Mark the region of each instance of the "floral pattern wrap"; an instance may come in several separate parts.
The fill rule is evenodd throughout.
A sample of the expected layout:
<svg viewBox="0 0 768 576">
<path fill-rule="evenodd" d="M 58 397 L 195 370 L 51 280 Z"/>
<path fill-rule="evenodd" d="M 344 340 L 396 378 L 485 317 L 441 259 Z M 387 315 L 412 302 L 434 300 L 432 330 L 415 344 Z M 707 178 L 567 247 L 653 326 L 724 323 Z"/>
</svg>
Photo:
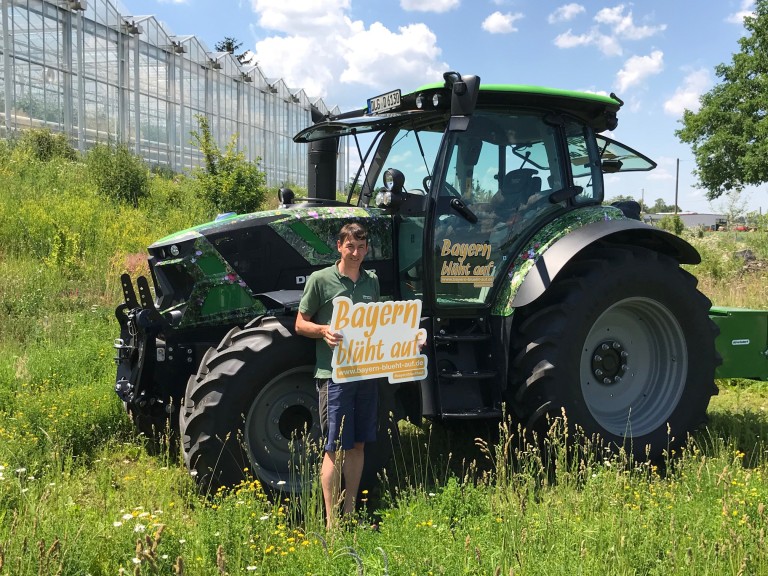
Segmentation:
<svg viewBox="0 0 768 576">
<path fill-rule="evenodd" d="M 502 285 L 498 295 L 492 307 L 492 314 L 498 316 L 511 316 L 514 312 L 512 302 L 530 269 L 534 266 L 540 257 L 558 240 L 577 229 L 594 222 L 602 220 L 613 220 L 626 219 L 623 213 L 617 208 L 609 206 L 593 206 L 580 209 L 569 213 L 548 224 L 536 233 L 513 260 L 505 278 L 501 279 Z"/>
<path fill-rule="evenodd" d="M 260 314 L 279 314 L 284 309 L 274 310 L 267 307 L 209 241 L 205 234 L 218 230 L 222 226 L 253 221 L 254 226 L 266 225 L 270 227 L 312 266 L 330 265 L 337 260 L 336 237 L 342 225 L 351 221 L 360 221 L 368 228 L 371 248 L 367 260 L 386 260 L 392 258 L 392 221 L 390 216 L 380 210 L 341 206 L 274 210 L 244 215 L 237 215 L 179 232 L 155 242 L 150 248 L 192 242 L 192 247 L 178 257 L 159 261 L 154 264 L 160 273 L 165 268 L 189 279 L 192 289 L 185 301 L 161 311 L 165 314 L 178 310 L 182 313 L 178 327 L 183 328 L 202 325 L 244 321 Z"/>
</svg>

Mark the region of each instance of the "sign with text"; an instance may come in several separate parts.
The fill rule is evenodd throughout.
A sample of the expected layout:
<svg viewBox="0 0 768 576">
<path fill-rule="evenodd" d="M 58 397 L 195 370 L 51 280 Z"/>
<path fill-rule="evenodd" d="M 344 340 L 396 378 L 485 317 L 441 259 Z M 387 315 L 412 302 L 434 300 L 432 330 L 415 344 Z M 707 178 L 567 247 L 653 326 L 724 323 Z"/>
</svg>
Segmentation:
<svg viewBox="0 0 768 576">
<path fill-rule="evenodd" d="M 427 375 L 427 357 L 419 352 L 426 341 L 426 330 L 420 327 L 422 300 L 394 301 L 367 303 L 353 303 L 351 299 L 341 296 L 333 300 L 334 308 L 330 326 L 333 331 L 342 334 L 342 340 L 334 349 L 332 360 L 332 379 L 337 382 L 345 382 L 387 377 L 390 384 L 424 379 Z"/>
<path fill-rule="evenodd" d="M 475 288 L 493 286 L 494 278 L 494 262 L 491 258 L 491 246 L 488 242 L 478 243 L 452 243 L 450 239 L 443 239 L 439 254 L 443 258 L 440 276 L 440 283 L 472 284 Z M 477 263 L 478 259 L 482 263 Z"/>
</svg>

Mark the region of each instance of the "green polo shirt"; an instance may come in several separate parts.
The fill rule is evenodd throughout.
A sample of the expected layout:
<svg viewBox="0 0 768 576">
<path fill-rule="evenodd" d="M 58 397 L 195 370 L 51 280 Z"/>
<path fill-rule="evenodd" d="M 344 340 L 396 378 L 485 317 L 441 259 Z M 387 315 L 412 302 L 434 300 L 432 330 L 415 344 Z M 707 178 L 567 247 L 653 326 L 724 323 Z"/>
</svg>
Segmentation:
<svg viewBox="0 0 768 576">
<path fill-rule="evenodd" d="M 319 324 L 329 324 L 333 313 L 333 299 L 339 296 L 346 296 L 356 303 L 378 302 L 380 294 L 379 282 L 375 272 L 366 270 L 361 267 L 359 280 L 355 283 L 348 277 L 343 275 L 338 271 L 338 263 L 315 272 L 308 278 L 299 307 L 300 313 L 309 314 L 313 322 Z M 322 338 L 316 341 L 316 355 L 315 378 L 331 378 L 332 371 L 331 364 L 333 351 Z"/>
</svg>

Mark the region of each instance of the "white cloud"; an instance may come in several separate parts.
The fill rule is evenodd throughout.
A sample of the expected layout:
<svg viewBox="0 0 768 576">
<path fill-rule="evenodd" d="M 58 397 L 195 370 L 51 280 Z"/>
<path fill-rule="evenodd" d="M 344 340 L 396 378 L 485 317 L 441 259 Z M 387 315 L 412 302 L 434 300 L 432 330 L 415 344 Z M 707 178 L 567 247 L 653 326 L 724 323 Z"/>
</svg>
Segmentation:
<svg viewBox="0 0 768 576">
<path fill-rule="evenodd" d="M 616 56 L 622 54 L 622 49 L 616 38 L 600 33 L 596 28 L 585 34 L 574 35 L 570 29 L 555 38 L 554 42 L 557 47 L 566 49 L 581 46 L 588 46 L 592 45 L 597 46 L 602 53 L 608 56 Z"/>
<path fill-rule="evenodd" d="M 576 3 L 571 3 L 559 7 L 547 17 L 550 24 L 561 22 L 569 21 L 576 17 L 577 15 L 585 12 L 586 10 L 584 6 Z"/>
<path fill-rule="evenodd" d="M 400 0 L 400 5 L 403 10 L 408 11 L 433 12 L 441 13 L 446 12 L 458 7 L 460 4 L 460 0 Z"/>
<path fill-rule="evenodd" d="M 345 26 L 346 12 L 350 7 L 350 0 L 251 0 L 252 8 L 259 16 L 259 25 L 263 28 L 297 36 L 306 35 L 321 35 L 331 33 Z"/>
<path fill-rule="evenodd" d="M 742 0 L 740 10 L 727 16 L 725 20 L 726 22 L 739 25 L 743 25 L 744 18 L 748 16 L 754 16 L 755 8 L 755 0 Z"/>
<path fill-rule="evenodd" d="M 507 13 L 503 14 L 497 11 L 487 17 L 482 24 L 482 29 L 492 34 L 499 34 L 516 32 L 519 30 L 513 25 L 516 21 L 524 17 L 522 13 Z"/>
<path fill-rule="evenodd" d="M 159 3 L 165 3 L 180 4 L 184 4 L 188 2 L 188 0 L 158 0 Z"/>
<path fill-rule="evenodd" d="M 303 88 L 311 98 L 322 97 L 329 106 L 338 105 L 343 108 L 363 105 L 365 97 L 378 90 L 397 87 L 410 89 L 430 80 L 439 81 L 448 65 L 440 60 L 441 51 L 435 35 L 425 24 L 417 23 L 391 30 L 377 21 L 367 26 L 363 21 L 350 19 L 350 0 L 250 0 L 260 27 L 273 33 L 257 42 L 254 48 L 255 58 L 265 75 L 270 78 L 282 78 L 290 88 Z"/>
<path fill-rule="evenodd" d="M 605 8 L 600 10 L 594 18 L 596 22 L 607 25 L 612 29 L 613 35 L 619 38 L 633 40 L 643 39 L 654 35 L 666 29 L 666 25 L 652 26 L 635 26 L 633 19 L 633 15 L 631 11 L 624 15 L 624 5 L 620 5 L 613 8 Z"/>
<path fill-rule="evenodd" d="M 665 101 L 664 106 L 665 113 L 674 116 L 681 116 L 686 109 L 694 111 L 698 110 L 700 105 L 699 100 L 700 95 L 711 86 L 711 80 L 709 70 L 702 68 L 688 73 L 683 81 L 682 85 L 678 87 L 672 97 Z"/>
<path fill-rule="evenodd" d="M 627 90 L 630 87 L 639 84 L 648 77 L 660 73 L 663 69 L 663 52 L 659 50 L 655 50 L 649 56 L 633 56 L 626 61 L 622 69 L 618 72 L 616 84 L 619 91 Z"/>
<path fill-rule="evenodd" d="M 391 31 L 377 21 L 367 29 L 358 21 L 351 37 L 340 40 L 345 49 L 343 55 L 346 66 L 340 77 L 341 83 L 349 83 L 381 88 L 396 86 L 401 86 L 407 89 L 423 83 L 425 78 L 440 79 L 448 65 L 438 62 L 441 51 L 437 45 L 437 37 L 425 24 L 414 24 L 398 28 L 398 32 Z M 381 74 L 380 70 L 387 70 L 387 74 Z"/>
<path fill-rule="evenodd" d="M 554 44 L 561 48 L 571 48 L 579 46 L 595 46 L 604 54 L 608 56 L 617 56 L 623 53 L 621 41 L 628 40 L 632 41 L 647 38 L 665 30 L 667 25 L 650 26 L 646 25 L 641 26 L 635 25 L 633 13 L 629 11 L 625 14 L 625 5 L 619 5 L 612 8 L 604 8 L 598 11 L 594 18 L 596 24 L 588 32 L 580 34 L 574 34 L 571 29 L 555 38 Z"/>
</svg>

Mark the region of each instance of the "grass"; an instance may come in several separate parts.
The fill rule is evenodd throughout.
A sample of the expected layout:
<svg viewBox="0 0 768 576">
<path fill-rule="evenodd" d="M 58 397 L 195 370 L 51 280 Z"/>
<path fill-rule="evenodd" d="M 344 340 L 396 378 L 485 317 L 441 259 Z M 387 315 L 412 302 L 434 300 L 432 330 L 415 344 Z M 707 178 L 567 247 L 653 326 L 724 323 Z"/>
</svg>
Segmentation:
<svg viewBox="0 0 768 576">
<path fill-rule="evenodd" d="M 447 430 L 430 424 L 401 426 L 402 440 L 377 492 L 367 495 L 359 518 L 366 522 L 326 533 L 317 483 L 294 499 L 269 499 L 255 479 L 204 499 L 173 450 L 150 454 L 133 432 L 113 389 L 112 341 L 117 330 L 112 310 L 120 298 L 119 272 L 141 270 L 143 248 L 156 238 L 207 217 L 181 179 L 150 178 L 150 195 L 135 209 L 98 197 L 77 162 L 20 162 L 0 150 L 0 186 L 8 192 L 0 198 L 0 576 L 66 575 L 267 574 L 690 574 L 768 574 L 765 540 L 768 475 L 768 384 L 743 381 L 720 381 L 720 394 L 710 403 L 709 422 L 670 463 L 631 465 L 625 457 L 593 450 L 580 459 L 569 458 L 562 430 L 553 434 L 549 450 L 559 469 L 556 484 L 542 474 L 541 454 L 527 446 L 514 426 L 505 422 L 499 430 Z M 688 238 L 701 250 L 705 261 L 696 270 L 702 289 L 717 304 L 768 308 L 765 272 L 732 256 L 747 247 L 762 261 L 768 260 L 768 234 L 727 234 Z M 498 443 L 473 439 L 498 436 Z"/>
</svg>

